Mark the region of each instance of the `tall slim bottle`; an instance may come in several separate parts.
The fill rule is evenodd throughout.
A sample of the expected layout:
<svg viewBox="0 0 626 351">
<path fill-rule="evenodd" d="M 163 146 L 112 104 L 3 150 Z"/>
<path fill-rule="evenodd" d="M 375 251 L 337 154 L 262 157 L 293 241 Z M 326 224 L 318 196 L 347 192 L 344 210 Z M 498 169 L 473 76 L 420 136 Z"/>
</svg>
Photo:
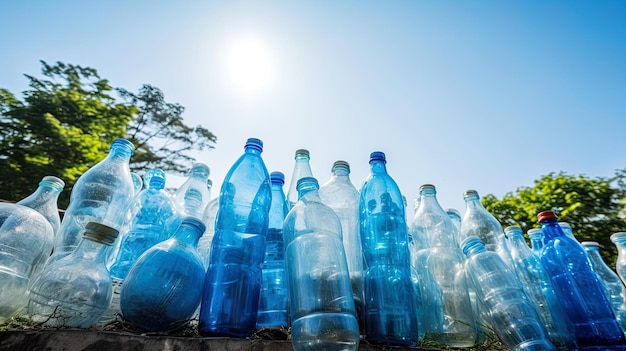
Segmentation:
<svg viewBox="0 0 626 351">
<path fill-rule="evenodd" d="M 96 222 L 113 228 L 119 231 L 123 224 L 129 207 L 134 196 L 134 187 L 129 166 L 130 158 L 135 150 L 132 143 L 126 139 L 118 138 L 111 144 L 109 153 L 107 157 L 89 169 L 78 178 L 71 192 L 69 205 L 63 217 L 59 231 L 55 239 L 53 254 L 48 260 L 47 265 L 71 253 L 76 248 L 87 223 Z"/>
<path fill-rule="evenodd" d="M 335 211 L 341 221 L 342 229 L 343 243 L 348 265 L 359 323 L 362 331 L 364 326 L 363 305 L 363 292 L 364 288 L 363 283 L 363 259 L 361 240 L 359 229 L 359 206 L 360 196 L 359 192 L 350 180 L 350 167 L 347 161 L 335 161 L 331 170 L 332 174 L 330 179 L 320 187 L 319 192 L 320 197 L 324 203 Z"/>
<path fill-rule="evenodd" d="M 581 350 L 626 350 L 626 340 L 606 297 L 601 283 L 592 268 L 585 251 L 579 243 L 565 235 L 558 223 L 556 215 L 551 211 L 545 211 L 538 214 L 538 219 L 546 241 L 541 257 L 542 265 L 549 276 L 558 299 L 569 318 L 573 322 L 576 340 Z"/>
<path fill-rule="evenodd" d="M 272 199 L 270 178 L 262 156 L 263 144 L 260 139 L 250 138 L 246 141 L 244 154 L 236 161 L 227 174 L 222 185 L 209 266 L 206 275 L 200 313 L 199 332 L 203 335 L 243 337 L 250 337 L 255 332 L 261 281 L 261 267 L 265 254 L 265 244 L 269 221 L 269 211 Z"/>
<path fill-rule="evenodd" d="M 540 228 L 532 228 L 527 231 L 528 238 L 529 238 L 532 251 L 539 257 L 540 256 L 543 249 L 544 243 L 544 235 Z"/>
<path fill-rule="evenodd" d="M 286 249 L 286 263 L 289 291 L 292 345 L 296 351 L 336 350 L 354 351 L 358 349 L 360 336 L 347 264 L 341 237 L 341 223 L 334 211 L 323 203 L 319 196 L 319 185 L 314 177 L 303 177 L 298 182 L 299 200 L 290 211 L 284 221 L 283 232 Z"/>
<path fill-rule="evenodd" d="M 417 317 L 420 306 L 415 306 L 415 294 L 411 272 L 411 260 L 408 242 L 409 236 L 401 193 L 396 183 L 387 171 L 385 153 L 376 151 L 370 154 L 370 173 L 363 183 L 360 196 L 359 217 L 362 249 L 366 268 L 364 279 L 364 322 L 366 340 L 376 344 L 399 346 L 415 346 L 419 340 L 419 334 Z"/>
<path fill-rule="evenodd" d="M 288 327 L 288 317 L 287 313 L 288 295 L 288 291 L 285 267 L 285 252 L 283 236 L 283 228 L 284 220 L 289 211 L 289 206 L 283 190 L 284 180 L 284 174 L 278 171 L 270 173 L 270 177 L 272 186 L 272 201 L 269 214 L 269 223 L 266 241 L 266 249 L 264 261 L 262 267 L 262 281 L 257 318 L 257 328 L 280 327 Z"/>
<path fill-rule="evenodd" d="M 25 198 L 17 202 L 16 204 L 32 208 L 40 213 L 49 221 L 53 228 L 55 235 L 58 233 L 60 226 L 60 220 L 59 209 L 57 204 L 58 198 L 65 185 L 65 182 L 59 178 L 54 176 L 46 176 L 40 181 L 37 190 Z"/>
<path fill-rule="evenodd" d="M 290 184 L 286 195 L 290 205 L 290 208 L 294 206 L 298 199 L 297 183 L 300 178 L 305 177 L 313 177 L 313 176 L 310 164 L 310 152 L 306 149 L 298 149 L 295 153 L 295 162 L 290 181 Z"/>
</svg>

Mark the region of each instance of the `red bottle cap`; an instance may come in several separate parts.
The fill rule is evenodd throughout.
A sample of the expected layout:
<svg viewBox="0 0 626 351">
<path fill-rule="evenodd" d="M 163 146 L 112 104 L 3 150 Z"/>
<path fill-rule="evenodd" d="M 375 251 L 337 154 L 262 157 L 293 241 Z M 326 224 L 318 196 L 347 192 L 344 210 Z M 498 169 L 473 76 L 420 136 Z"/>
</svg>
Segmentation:
<svg viewBox="0 0 626 351">
<path fill-rule="evenodd" d="M 538 219 L 539 223 L 540 222 L 547 219 L 556 219 L 557 217 L 553 211 L 545 211 L 541 212 L 537 215 Z"/>
</svg>

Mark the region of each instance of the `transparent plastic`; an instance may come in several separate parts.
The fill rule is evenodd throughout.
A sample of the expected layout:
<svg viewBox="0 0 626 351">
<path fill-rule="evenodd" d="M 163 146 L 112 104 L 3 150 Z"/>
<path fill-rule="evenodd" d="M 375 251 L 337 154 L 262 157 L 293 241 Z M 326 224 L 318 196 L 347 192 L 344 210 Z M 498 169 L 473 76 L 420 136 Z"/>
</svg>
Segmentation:
<svg viewBox="0 0 626 351">
<path fill-rule="evenodd" d="M 261 282 L 261 268 L 265 253 L 265 243 L 269 222 L 269 211 L 271 203 L 271 184 L 267 169 L 261 156 L 263 143 L 259 139 L 249 138 L 245 146 L 245 152 L 232 166 L 224 179 L 219 197 L 220 201 L 211 249 L 210 262 L 206 275 L 200 312 L 199 331 L 202 335 L 245 337 L 251 336 L 255 331 Z"/>
<path fill-rule="evenodd" d="M 602 284 L 593 270 L 585 251 L 578 242 L 565 235 L 554 213 L 550 211 L 538 213 L 538 219 L 545 237 L 545 245 L 542 251 L 541 260 L 545 271 L 549 275 L 558 300 L 569 318 L 573 322 L 576 340 L 581 350 L 626 350 L 626 341 L 604 292 Z"/>
<path fill-rule="evenodd" d="M 616 265 L 615 269 L 623 284 L 626 284 L 626 232 L 615 232 L 610 237 L 611 241 L 613 242 L 617 249 L 618 254 L 616 262 Z"/>
<path fill-rule="evenodd" d="M 19 205 L 7 203 L 0 203 L 0 322 L 26 306 L 28 302 L 28 285 L 41 271 L 43 265 L 52 251 L 54 236 L 53 229 L 49 222 L 42 214 L 31 208 Z"/>
<path fill-rule="evenodd" d="M 129 166 L 130 158 L 134 151 L 133 143 L 125 139 L 118 138 L 111 144 L 110 151 L 107 157 L 89 169 L 78 178 L 71 192 L 69 205 L 63 217 L 59 234 L 55 237 L 54 251 L 47 264 L 71 253 L 81 239 L 87 223 L 96 222 L 120 230 L 127 214 L 127 210 L 131 203 L 134 196 L 134 187 Z"/>
<path fill-rule="evenodd" d="M 188 175 L 186 180 L 176 191 L 172 197 L 172 201 L 177 212 L 180 218 L 191 216 L 202 220 L 204 212 L 206 206 L 210 200 L 210 192 L 207 184 L 210 173 L 209 167 L 203 163 L 194 163 Z M 173 230 L 177 229 L 174 226 Z"/>
<path fill-rule="evenodd" d="M 313 175 L 310 164 L 310 152 L 306 149 L 297 149 L 294 156 L 295 162 L 294 167 L 291 175 L 290 184 L 286 195 L 289 202 L 290 208 L 294 206 L 298 199 L 297 183 L 300 178 L 305 177 L 313 177 Z"/>
<path fill-rule="evenodd" d="M 549 338 L 532 303 L 528 298 L 515 274 L 496 252 L 487 249 L 481 239 L 475 236 L 469 236 L 462 243 L 463 251 L 467 257 L 465 264 L 467 274 L 475 289 L 479 299 L 483 301 L 495 331 L 499 338 L 510 350 L 521 351 L 539 351 L 556 350 Z"/>
<path fill-rule="evenodd" d="M 170 238 L 148 249 L 136 262 L 128 273 L 121 290 L 120 297 L 120 307 L 125 320 L 141 329 L 149 331 L 165 331 L 178 328 L 187 325 L 200 304 L 203 283 L 205 275 L 204 267 L 197 252 L 197 244 L 205 229 L 205 225 L 198 219 L 194 217 L 185 217 L 176 231 Z"/>
<path fill-rule="evenodd" d="M 327 182 L 320 186 L 319 195 L 323 202 L 332 209 L 339 217 L 342 227 L 342 238 L 348 266 L 357 313 L 357 317 L 359 321 L 360 329 L 364 330 L 363 302 L 364 296 L 364 284 L 363 277 L 364 265 L 359 227 L 359 209 L 360 193 L 353 184 L 350 179 L 350 167 L 347 161 L 335 161 L 331 169 L 332 174 L 331 177 Z"/>
<path fill-rule="evenodd" d="M 360 336 L 349 273 L 341 236 L 341 223 L 334 211 L 323 203 L 318 193 L 319 187 L 317 180 L 311 177 L 303 177 L 298 182 L 299 200 L 288 214 L 284 222 L 283 231 L 286 254 L 286 265 L 288 278 L 292 344 L 295 351 L 312 350 L 357 350 Z"/>
<path fill-rule="evenodd" d="M 198 251 L 205 267 L 208 268 L 210 260 L 210 253 L 213 239 L 215 231 L 215 222 L 217 215 L 219 207 L 219 196 L 211 199 L 205 208 L 205 211 L 203 215 L 203 221 L 206 226 L 205 234 L 201 237 L 198 246 Z"/>
<path fill-rule="evenodd" d="M 532 228 L 527 231 L 527 233 L 533 253 L 534 253 L 538 256 L 541 256 L 541 251 L 543 250 L 544 242 L 544 235 L 540 228 Z"/>
<path fill-rule="evenodd" d="M 262 280 L 256 324 L 257 328 L 283 327 L 286 328 L 289 326 L 287 309 L 288 301 L 288 291 L 285 266 L 285 250 L 283 238 L 283 226 L 284 220 L 289 211 L 289 205 L 283 190 L 284 180 L 284 174 L 280 172 L 272 172 L 270 176 L 272 187 L 272 201 L 270 206 L 268 232 L 266 238 L 266 249 L 264 261 L 262 267 Z"/>
<path fill-rule="evenodd" d="M 39 183 L 38 188 L 31 194 L 25 198 L 17 202 L 17 204 L 31 208 L 42 214 L 50 223 L 52 225 L 55 235 L 58 233 L 60 226 L 60 218 L 58 204 L 57 205 L 58 198 L 65 185 L 64 181 L 57 177 L 51 176 L 45 176 Z"/>
</svg>

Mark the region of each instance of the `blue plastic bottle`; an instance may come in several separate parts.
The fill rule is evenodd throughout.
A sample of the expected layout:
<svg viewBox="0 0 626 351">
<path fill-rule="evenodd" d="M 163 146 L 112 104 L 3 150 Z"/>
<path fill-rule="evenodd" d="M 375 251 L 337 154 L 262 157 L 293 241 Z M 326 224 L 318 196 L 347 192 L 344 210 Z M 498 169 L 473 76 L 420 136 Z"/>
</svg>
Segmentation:
<svg viewBox="0 0 626 351">
<path fill-rule="evenodd" d="M 199 331 L 202 335 L 244 337 L 251 336 L 255 331 L 261 282 L 261 267 L 265 253 L 265 242 L 268 229 L 271 200 L 271 185 L 269 175 L 261 155 L 263 148 L 262 140 L 251 138 L 245 143 L 245 152 L 235 163 L 226 175 L 221 188 L 220 199 L 210 257 L 210 261 L 206 276 L 200 312 Z"/>
<path fill-rule="evenodd" d="M 288 299 L 288 291 L 285 267 L 285 251 L 283 239 L 283 226 L 284 220 L 289 211 L 289 206 L 283 189 L 284 181 L 284 174 L 280 172 L 272 172 L 270 175 L 272 187 L 272 201 L 269 214 L 269 224 L 266 239 L 266 247 L 265 258 L 262 267 L 262 281 L 257 318 L 257 328 L 280 327 L 288 327 L 287 303 Z"/>
<path fill-rule="evenodd" d="M 545 237 L 545 245 L 542 251 L 541 259 L 543 267 L 550 278 L 558 300 L 574 325 L 576 340 L 581 350 L 626 350 L 626 342 L 624 335 L 617 322 L 610 305 L 605 296 L 602 285 L 592 268 L 585 251 L 579 243 L 565 235 L 558 223 L 556 215 L 551 211 L 545 211 L 538 214 L 538 219 Z"/>
<path fill-rule="evenodd" d="M 185 217 L 172 237 L 148 249 L 136 262 L 128 273 L 121 290 L 120 297 L 120 306 L 124 318 L 139 328 L 149 331 L 165 331 L 181 327 L 189 323 L 192 316 L 199 305 L 202 293 L 202 285 L 205 275 L 204 267 L 197 252 L 197 244 L 205 229 L 205 225 L 200 220 L 193 217 Z"/>
<path fill-rule="evenodd" d="M 532 303 L 528 298 L 515 274 L 497 253 L 487 250 L 481 239 L 475 236 L 468 236 L 462 243 L 462 249 L 467 258 L 465 263 L 467 275 L 474 286 L 479 299 L 484 301 L 484 305 L 487 309 L 496 333 L 500 339 L 510 350 L 521 351 L 543 351 L 556 350 L 549 338 Z"/>
<path fill-rule="evenodd" d="M 292 345 L 296 351 L 336 350 L 357 351 L 360 337 L 349 273 L 341 236 L 341 223 L 334 211 L 323 203 L 318 193 L 319 187 L 317 180 L 311 176 L 299 179 L 297 186 L 299 199 L 284 220 L 283 232 L 286 249 L 286 263 L 289 291 Z"/>
<path fill-rule="evenodd" d="M 381 152 L 373 152 L 370 156 L 370 173 L 363 183 L 360 196 L 359 215 L 361 241 L 366 269 L 364 277 L 364 298 L 365 333 L 367 341 L 377 344 L 399 346 L 415 346 L 419 340 L 417 315 L 419 307 L 415 305 L 415 294 L 411 272 L 411 259 L 408 244 L 408 230 L 401 193 L 395 181 L 387 172 L 385 154 Z"/>
</svg>

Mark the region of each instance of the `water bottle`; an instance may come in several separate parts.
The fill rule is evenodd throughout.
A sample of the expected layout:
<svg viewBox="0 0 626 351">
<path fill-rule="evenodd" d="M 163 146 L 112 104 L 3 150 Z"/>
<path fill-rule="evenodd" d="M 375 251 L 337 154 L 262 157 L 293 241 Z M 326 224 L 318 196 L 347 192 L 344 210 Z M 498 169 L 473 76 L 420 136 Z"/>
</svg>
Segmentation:
<svg viewBox="0 0 626 351">
<path fill-rule="evenodd" d="M 53 176 L 45 176 L 39 183 L 38 188 L 31 194 L 25 198 L 17 202 L 17 204 L 31 208 L 39 212 L 49 221 L 53 228 L 55 235 L 58 233 L 60 225 L 60 218 L 58 206 L 57 204 L 58 198 L 65 185 L 64 181 L 57 177 Z"/>
<path fill-rule="evenodd" d="M 626 306 L 624 297 L 626 296 L 626 290 L 620 278 L 604 261 L 600 253 L 600 245 L 598 242 L 590 241 L 584 241 L 581 244 L 587 253 L 594 271 L 598 276 L 605 289 L 605 293 L 615 315 L 616 319 L 623 331 L 626 330 Z"/>
<path fill-rule="evenodd" d="M 33 322 L 48 327 L 63 327 L 88 328 L 101 317 L 110 303 L 112 293 L 110 276 L 106 266 L 108 246 L 112 245 L 118 236 L 118 230 L 93 221 L 86 224 L 83 236 L 73 252 L 51 263 L 46 264 L 41 274 L 34 280 L 30 289 L 28 307 L 28 315 Z"/>
<path fill-rule="evenodd" d="M 327 182 L 320 186 L 319 195 L 323 202 L 332 209 L 333 209 L 340 219 L 342 230 L 343 243 L 349 270 L 360 329 L 364 331 L 363 300 L 364 296 L 363 293 L 364 288 L 363 275 L 363 259 L 362 248 L 359 227 L 359 206 L 360 196 L 359 192 L 350 180 L 350 167 L 347 161 L 335 161 L 331 169 L 332 174 L 331 177 Z"/>
<path fill-rule="evenodd" d="M 313 176 L 310 164 L 310 152 L 306 149 L 298 149 L 295 153 L 295 162 L 291 178 L 289 187 L 286 195 L 290 205 L 290 209 L 297 202 L 298 198 L 297 183 L 300 178 L 305 177 L 313 177 Z"/>
<path fill-rule="evenodd" d="M 615 269 L 623 284 L 626 284 L 626 232 L 616 232 L 610 236 L 611 241 L 613 242 L 617 249 L 618 254 Z"/>
<path fill-rule="evenodd" d="M 508 239 L 508 245 L 515 272 L 524 290 L 534 306 L 542 324 L 548 334 L 548 336 L 557 349 L 565 351 L 578 349 L 575 342 L 572 322 L 569 320 L 558 301 L 551 283 L 550 279 L 544 270 L 540 259 L 528 246 L 524 238 L 522 229 L 518 226 L 510 226 L 504 229 Z"/>
<path fill-rule="evenodd" d="M 425 184 L 420 187 L 420 206 L 413 219 L 411 226 L 411 232 L 415 241 L 422 243 L 422 247 L 417 249 L 413 256 L 413 266 L 418 275 L 422 287 L 423 311 L 423 323 L 426 329 L 425 338 L 453 347 L 471 347 L 476 341 L 477 333 L 474 312 L 463 265 L 464 259 L 459 245 L 455 240 L 457 229 L 450 218 L 437 201 L 435 185 Z"/>
<path fill-rule="evenodd" d="M 461 225 L 462 217 L 459 211 L 453 208 L 449 208 L 445 210 L 448 215 L 457 229 L 459 236 L 454 239 L 460 244 L 462 242 L 462 238 L 460 237 L 461 229 Z"/>
<path fill-rule="evenodd" d="M 468 236 L 462 243 L 463 251 L 467 257 L 465 264 L 467 273 L 476 291 L 479 298 L 487 309 L 496 333 L 500 339 L 510 350 L 523 351 L 540 351 L 556 350 L 549 338 L 532 303 L 528 298 L 515 274 L 497 253 L 487 249 L 481 239 L 475 236 Z"/>
<path fill-rule="evenodd" d="M 286 256 L 286 266 L 288 279 L 292 345 L 296 351 L 311 350 L 357 350 L 360 337 L 349 273 L 341 236 L 341 223 L 334 211 L 323 203 L 318 193 L 319 187 L 317 180 L 312 177 L 303 177 L 298 182 L 299 201 L 292 207 L 285 220 L 283 228 Z"/>
<path fill-rule="evenodd" d="M 543 249 L 544 243 L 544 235 L 540 228 L 532 228 L 527 231 L 527 233 L 533 253 L 537 255 L 537 256 L 541 256 L 541 253 Z"/>
<path fill-rule="evenodd" d="M 269 212 L 272 195 L 269 175 L 261 155 L 263 149 L 261 139 L 251 138 L 246 141 L 244 153 L 229 170 L 221 186 L 220 199 L 210 257 L 210 261 L 206 276 L 200 312 L 199 331 L 202 335 L 212 336 L 250 337 L 255 331 L 261 282 L 261 267 L 265 253 L 265 243 L 269 220 Z"/>
<path fill-rule="evenodd" d="M 578 242 L 565 235 L 561 227 L 558 223 L 556 215 L 551 210 L 538 213 L 538 219 L 545 237 L 545 245 L 542 251 L 541 259 L 544 269 L 549 276 L 558 299 L 569 318 L 573 322 L 576 340 L 581 350 L 626 350 L 626 340 L 623 333 L 616 320 L 611 307 L 606 297 L 601 283 L 593 270 L 584 249 Z"/>
<path fill-rule="evenodd" d="M 33 209 L 19 205 L 0 202 L 0 323 L 28 304 L 28 287 L 30 282 L 36 278 L 52 250 L 54 235 L 53 228 L 47 219 L 40 213 Z"/>
<path fill-rule="evenodd" d="M 270 176 L 272 189 L 272 200 L 270 208 L 268 230 L 266 238 L 266 248 L 264 261 L 262 267 L 262 280 L 256 324 L 257 328 L 288 327 L 288 315 L 287 311 L 288 299 L 288 291 L 285 267 L 285 251 L 283 237 L 283 226 L 284 220 L 289 211 L 289 206 L 283 188 L 285 175 L 281 172 L 271 172 Z"/>
<path fill-rule="evenodd" d="M 176 210 L 180 217 L 192 216 L 202 220 L 204 212 L 206 206 L 210 200 L 210 192 L 208 186 L 208 178 L 210 174 L 210 169 L 205 163 L 194 163 L 185 182 L 178 188 L 172 197 L 172 201 Z M 177 230 L 174 226 L 173 230 Z"/>
<path fill-rule="evenodd" d="M 202 292 L 202 285 L 205 275 L 204 267 L 197 251 L 197 244 L 206 227 L 201 220 L 194 217 L 185 217 L 176 231 L 170 238 L 149 248 L 136 262 L 130 270 L 122 286 L 120 296 L 120 308 L 125 319 L 140 329 L 150 331 L 166 331 L 182 327 L 187 325 L 200 303 Z"/>
<path fill-rule="evenodd" d="M 419 334 L 417 317 L 420 306 L 415 305 L 415 289 L 411 274 L 411 259 L 408 241 L 409 236 L 401 193 L 395 181 L 387 172 L 385 153 L 376 151 L 370 154 L 370 173 L 362 184 L 359 205 L 359 218 L 362 249 L 366 268 L 364 276 L 364 322 L 366 339 L 371 343 L 394 346 L 415 346 L 419 340 Z"/>
<path fill-rule="evenodd" d="M 134 151 L 133 143 L 125 139 L 118 138 L 111 144 L 109 153 L 107 157 L 89 169 L 78 178 L 71 192 L 69 205 L 63 217 L 59 233 L 55 238 L 54 251 L 46 264 L 50 264 L 56 260 L 71 253 L 81 239 L 81 235 L 85 230 L 86 223 L 95 222 L 114 228 L 119 231 L 124 221 L 128 209 L 134 196 L 134 188 L 129 165 L 130 158 Z"/>
<path fill-rule="evenodd" d="M 215 221 L 217 216 L 217 212 L 219 208 L 219 196 L 211 199 L 205 208 L 203 216 L 203 221 L 206 225 L 206 229 L 204 235 L 200 239 L 198 246 L 198 251 L 205 267 L 207 270 L 209 265 L 210 259 L 210 252 L 214 235 L 215 229 Z"/>
</svg>

